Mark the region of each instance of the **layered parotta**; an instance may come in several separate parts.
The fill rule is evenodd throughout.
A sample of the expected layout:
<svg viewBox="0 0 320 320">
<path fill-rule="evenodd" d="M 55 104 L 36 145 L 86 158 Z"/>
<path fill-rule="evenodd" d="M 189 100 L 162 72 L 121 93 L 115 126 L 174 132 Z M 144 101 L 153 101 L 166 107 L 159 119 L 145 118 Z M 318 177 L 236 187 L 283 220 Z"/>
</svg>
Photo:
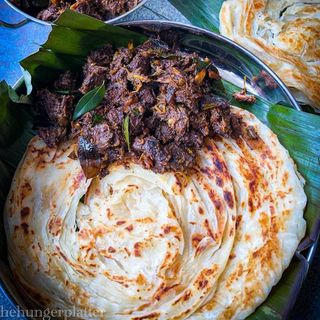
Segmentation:
<svg viewBox="0 0 320 320">
<path fill-rule="evenodd" d="M 291 90 L 297 100 L 311 105 L 316 108 L 320 109 L 320 99 L 319 95 L 320 89 L 320 0 L 305 1 L 297 0 L 227 0 L 223 4 L 220 14 L 220 33 L 245 47 L 260 58 L 275 71 L 280 78 Z"/>
<path fill-rule="evenodd" d="M 180 173 L 157 174 L 127 160 L 125 165 L 112 164 L 108 175 L 103 178 L 86 179 L 79 162 L 68 157 L 74 148 L 75 141 L 64 142 L 59 147 L 50 149 L 39 137 L 33 138 L 15 174 L 5 207 L 5 222 L 10 263 L 15 275 L 27 293 L 44 308 L 67 310 L 73 308 L 79 315 L 94 311 L 103 319 L 243 319 L 262 303 L 289 264 L 296 249 L 305 232 L 303 213 L 306 202 L 302 181 L 290 156 L 272 132 L 249 112 L 232 107 L 233 112 L 243 117 L 244 126 L 253 126 L 259 135 L 254 144 L 245 138 L 229 139 L 218 136 L 206 139 L 205 146 L 199 154 L 196 167 L 188 175 Z"/>
</svg>

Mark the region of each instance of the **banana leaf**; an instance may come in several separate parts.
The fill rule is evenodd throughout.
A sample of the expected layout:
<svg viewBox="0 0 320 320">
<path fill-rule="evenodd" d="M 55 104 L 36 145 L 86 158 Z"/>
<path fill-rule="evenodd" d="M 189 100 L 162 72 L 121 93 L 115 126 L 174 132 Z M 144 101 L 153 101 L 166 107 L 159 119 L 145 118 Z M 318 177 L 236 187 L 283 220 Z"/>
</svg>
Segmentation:
<svg viewBox="0 0 320 320">
<path fill-rule="evenodd" d="M 175 0 L 169 0 L 170 3 L 186 18 L 194 25 L 214 32 L 219 33 L 219 13 L 224 0 L 199 0 L 195 1 Z"/>
<path fill-rule="evenodd" d="M 308 198 L 308 203 L 305 213 L 305 218 L 308 225 L 306 237 L 298 249 L 296 255 L 277 286 L 273 288 L 268 298 L 248 319 L 280 319 L 285 317 L 295 299 L 308 268 L 308 263 L 300 252 L 314 243 L 319 232 L 320 186 L 320 120 L 318 116 L 302 112 L 277 104 L 271 103 L 261 98 L 257 98 L 256 104 L 252 105 L 231 100 L 233 92 L 241 89 L 228 82 L 223 82 L 228 97 L 233 104 L 248 110 L 254 114 L 277 134 L 282 144 L 287 148 L 297 164 L 298 168 L 306 180 L 306 191 Z M 135 46 L 142 43 L 147 39 L 145 35 L 119 27 L 107 25 L 86 16 L 82 16 L 72 11 L 66 11 L 57 21 L 50 34 L 47 42 L 41 46 L 40 50 L 20 62 L 24 70 L 25 86 L 24 91 L 30 92 L 33 87 L 51 82 L 58 74 L 71 68 L 78 71 L 85 62 L 85 58 L 91 50 L 102 47 L 106 43 L 110 43 L 116 48 L 123 45 L 127 45 L 132 39 Z M 26 106 L 11 102 L 5 82 L 0 85 L 0 129 L 13 137 L 8 145 L 0 145 L 0 172 L 1 176 L 0 191 L 0 254 L 2 259 L 6 259 L 6 252 L 5 239 L 1 215 L 13 172 L 21 158 L 30 138 L 34 133 L 32 129 L 32 111 Z M 208 4 L 207 10 L 202 13 L 204 22 L 200 26 L 208 28 L 210 19 L 214 22 L 218 18 L 208 17 L 209 9 L 223 2 L 215 0 L 215 4 Z M 205 1 L 198 1 L 196 6 L 191 7 L 195 11 L 189 10 L 194 18 L 199 14 L 198 7 Z M 16 134 L 18 126 L 17 121 L 24 124 L 23 129 L 20 133 Z M 185 1 L 170 1 L 178 3 L 188 9 Z M 15 121 L 4 121 L 10 113 Z M 190 16 L 185 16 L 192 22 Z M 64 41 L 67 36 L 68 41 Z"/>
<path fill-rule="evenodd" d="M 109 25 L 88 16 L 83 15 L 71 10 L 66 10 L 56 21 L 49 36 L 47 41 L 43 44 L 38 52 L 21 61 L 20 64 L 25 71 L 24 78 L 29 93 L 34 85 L 45 85 L 52 82 L 61 72 L 69 70 L 76 71 L 84 65 L 86 58 L 92 50 L 99 48 L 108 43 L 115 47 L 126 46 L 131 40 L 135 46 L 141 44 L 147 40 L 147 37 L 141 34 L 118 27 Z"/>
</svg>

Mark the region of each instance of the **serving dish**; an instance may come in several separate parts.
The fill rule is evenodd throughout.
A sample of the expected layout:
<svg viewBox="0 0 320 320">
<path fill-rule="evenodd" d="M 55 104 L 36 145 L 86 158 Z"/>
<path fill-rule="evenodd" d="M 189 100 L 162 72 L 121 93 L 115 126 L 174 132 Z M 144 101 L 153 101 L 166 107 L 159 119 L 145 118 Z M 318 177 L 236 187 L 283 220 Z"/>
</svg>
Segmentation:
<svg viewBox="0 0 320 320">
<path fill-rule="evenodd" d="M 171 28 L 179 32 L 180 41 L 186 49 L 197 52 L 204 57 L 207 56 L 214 62 L 223 78 L 228 80 L 239 86 L 243 85 L 243 77 L 247 76 L 247 86 L 251 91 L 272 103 L 282 102 L 298 110 L 299 106 L 294 99 L 288 90 L 277 76 L 265 65 L 261 61 L 244 49 L 225 38 L 204 30 L 181 24 L 158 21 L 136 21 L 128 23 L 120 23 L 121 26 L 149 34 L 159 30 Z M 19 305 L 23 309 L 31 310 L 38 308 L 29 299 L 24 296 L 21 290 L 15 282 L 5 261 L 1 261 L 1 269 L 0 274 L 2 279 L 2 283 L 6 293 L 14 305 Z M 297 260 L 293 262 L 299 266 L 299 275 L 295 280 L 293 284 L 295 288 L 292 293 L 288 305 L 288 312 L 294 302 L 302 281 L 306 274 L 308 267 L 308 262 L 299 252 L 310 246 L 311 242 L 306 242 L 299 249 L 296 254 Z M 250 83 L 252 77 L 257 76 L 263 70 L 266 72 L 275 80 L 278 85 L 277 90 L 271 90 L 262 85 L 256 87 Z M 22 86 L 22 80 L 15 85 L 17 89 Z M 307 257 L 310 261 L 311 256 Z"/>
<path fill-rule="evenodd" d="M 53 25 L 53 23 L 39 19 L 29 13 L 27 13 L 22 10 L 18 8 L 8 0 L 4 0 L 11 8 L 26 18 L 17 23 L 13 24 L 7 22 L 1 21 L 0 21 L 2 26 L 3 25 L 7 27 L 11 27 L 16 28 L 14 27 L 19 27 L 30 21 L 45 25 Z M 111 23 L 109 24 L 115 23 L 129 15 L 144 5 L 147 1 L 148 0 L 141 0 L 135 7 L 128 11 L 114 18 L 110 19 L 104 22 Z"/>
</svg>

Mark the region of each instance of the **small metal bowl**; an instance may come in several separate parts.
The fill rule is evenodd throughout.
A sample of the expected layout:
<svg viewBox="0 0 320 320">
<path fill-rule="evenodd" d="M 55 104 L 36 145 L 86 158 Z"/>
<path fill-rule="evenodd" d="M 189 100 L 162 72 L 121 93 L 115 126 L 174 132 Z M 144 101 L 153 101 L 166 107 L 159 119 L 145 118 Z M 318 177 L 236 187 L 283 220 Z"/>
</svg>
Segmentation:
<svg viewBox="0 0 320 320">
<path fill-rule="evenodd" d="M 52 22 L 44 21 L 33 16 L 29 14 L 18 8 L 8 0 L 4 0 L 11 8 L 26 18 L 17 23 L 13 24 L 7 22 L 1 21 L 0 20 L 0 25 L 13 28 L 19 27 L 30 21 L 45 25 L 53 25 L 54 23 Z M 139 8 L 145 4 L 148 0 L 141 0 L 135 7 L 128 11 L 114 18 L 104 21 L 106 23 L 113 24 L 117 22 L 125 17 L 129 15 Z"/>
<path fill-rule="evenodd" d="M 218 69 L 221 76 L 225 79 L 242 88 L 245 75 L 247 79 L 247 88 L 257 95 L 273 103 L 283 102 L 288 106 L 295 109 L 300 110 L 300 108 L 293 96 L 285 85 L 275 73 L 265 64 L 254 55 L 239 45 L 224 37 L 209 31 L 189 25 L 164 21 L 146 20 L 142 21 L 133 21 L 118 23 L 117 25 L 148 35 L 156 34 L 159 30 L 173 30 L 177 32 L 178 36 L 176 40 L 183 45 L 183 50 L 191 52 L 196 52 L 202 57 L 208 57 Z M 8 262 L 0 259 L 0 288 L 16 310 L 41 310 L 24 292 L 12 274 Z M 294 289 L 291 295 L 287 305 L 286 315 L 292 307 L 296 299 L 302 283 L 307 273 L 309 264 L 312 259 L 314 251 L 315 243 L 310 240 L 296 251 L 296 257 L 299 261 L 299 274 L 292 284 Z M 263 84 L 256 86 L 252 86 L 250 81 L 255 76 L 259 75 L 261 71 L 264 71 L 277 83 L 278 87 L 272 90 Z M 307 260 L 299 253 L 301 251 L 311 247 Z M 13 88 L 23 90 L 23 81 L 22 77 Z M 29 319 L 37 319 L 39 318 L 30 316 Z"/>
</svg>

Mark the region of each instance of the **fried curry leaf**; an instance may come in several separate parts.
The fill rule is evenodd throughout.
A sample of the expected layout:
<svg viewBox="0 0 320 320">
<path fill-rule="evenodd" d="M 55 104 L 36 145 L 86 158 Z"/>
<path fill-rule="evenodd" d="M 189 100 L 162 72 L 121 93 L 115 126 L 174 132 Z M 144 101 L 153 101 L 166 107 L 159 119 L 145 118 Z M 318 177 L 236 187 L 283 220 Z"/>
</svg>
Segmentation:
<svg viewBox="0 0 320 320">
<path fill-rule="evenodd" d="M 221 80 L 218 69 L 208 60 L 208 61 L 200 59 L 196 57 L 192 59 L 196 66 L 196 71 L 199 75 L 203 70 L 207 70 L 208 72 L 209 78 L 211 78 L 211 83 L 212 83 L 211 87 L 214 93 L 223 94 L 227 93 L 226 92 L 226 91 Z"/>
<path fill-rule="evenodd" d="M 198 57 L 194 57 L 193 60 L 193 61 L 196 65 L 196 71 L 199 72 L 203 70 L 204 69 L 209 68 L 207 67 L 211 64 L 210 63 L 200 59 Z"/>
<path fill-rule="evenodd" d="M 91 137 L 87 135 L 83 135 L 79 137 L 78 146 L 78 158 L 83 171 L 87 179 L 93 178 L 99 174 L 101 170 L 101 158 L 99 153 Z"/>
<path fill-rule="evenodd" d="M 94 115 L 93 113 L 92 120 L 92 127 L 93 127 L 98 124 L 102 122 L 104 119 L 105 118 L 101 115 L 96 113 Z"/>
<path fill-rule="evenodd" d="M 87 112 L 97 107 L 102 100 L 105 94 L 106 88 L 105 90 L 105 85 L 103 82 L 103 84 L 96 88 L 90 91 L 80 99 L 75 109 L 73 117 L 73 120 L 75 120 Z"/>
<path fill-rule="evenodd" d="M 140 109 L 134 108 L 133 107 L 132 112 L 135 116 L 139 116 L 141 114 L 139 110 Z"/>
<path fill-rule="evenodd" d="M 125 118 L 123 125 L 123 128 L 126 140 L 128 147 L 129 152 L 130 150 L 130 144 L 129 127 L 129 116 L 128 114 Z"/>
</svg>

